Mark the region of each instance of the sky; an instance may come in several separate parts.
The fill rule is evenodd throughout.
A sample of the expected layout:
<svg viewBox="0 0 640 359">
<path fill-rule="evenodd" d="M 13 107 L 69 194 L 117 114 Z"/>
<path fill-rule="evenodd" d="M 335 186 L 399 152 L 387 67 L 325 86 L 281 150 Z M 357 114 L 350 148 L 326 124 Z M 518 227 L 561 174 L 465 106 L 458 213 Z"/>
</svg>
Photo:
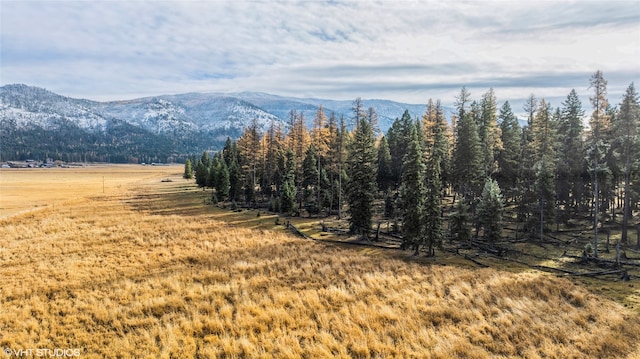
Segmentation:
<svg viewBox="0 0 640 359">
<path fill-rule="evenodd" d="M 287 96 L 337 99 L 387 99 L 409 103 L 426 103 L 430 97 L 452 105 L 463 84 L 471 93 L 472 99 L 478 99 L 490 88 L 494 88 L 498 101 L 521 101 L 532 93 L 558 106 L 573 88 L 586 99 L 589 94 L 589 77 L 599 69 L 607 80 L 610 102 L 618 103 L 630 82 L 640 85 L 640 0 L 610 1 L 392 1 L 244 1 L 60 1 L 0 0 L 0 84 L 22 83 L 40 87 L 68 96 L 103 101 L 188 92 L 228 92 L 257 91 Z"/>
</svg>

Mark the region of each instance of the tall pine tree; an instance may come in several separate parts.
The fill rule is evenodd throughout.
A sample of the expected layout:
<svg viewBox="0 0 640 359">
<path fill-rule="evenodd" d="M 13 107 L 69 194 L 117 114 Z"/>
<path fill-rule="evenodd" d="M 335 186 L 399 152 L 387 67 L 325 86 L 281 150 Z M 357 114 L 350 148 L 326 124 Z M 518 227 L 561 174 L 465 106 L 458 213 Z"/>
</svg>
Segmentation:
<svg viewBox="0 0 640 359">
<path fill-rule="evenodd" d="M 502 149 L 497 154 L 498 171 L 496 178 L 500 187 L 504 189 L 504 194 L 507 200 L 514 200 L 517 194 L 516 187 L 518 176 L 518 170 L 520 158 L 520 147 L 521 129 L 517 117 L 513 114 L 512 109 L 508 101 L 502 105 L 498 118 L 501 134 Z"/>
<path fill-rule="evenodd" d="M 560 120 L 558 124 L 558 136 L 561 140 L 559 145 L 557 171 L 557 195 L 559 203 L 558 210 L 561 212 L 559 217 L 562 222 L 566 223 L 571 216 L 577 214 L 579 205 L 583 202 L 584 186 L 584 170 L 586 166 L 584 155 L 584 139 L 583 141 L 584 128 L 583 121 L 584 113 L 581 102 L 575 90 L 573 88 L 562 105 Z"/>
<path fill-rule="evenodd" d="M 426 165 L 427 171 L 425 175 L 426 187 L 426 198 L 424 210 L 425 218 L 425 240 L 429 256 L 435 256 L 435 247 L 441 246 L 444 235 L 443 231 L 442 204 L 444 177 L 445 168 L 448 156 L 448 140 L 446 134 L 446 125 L 440 102 L 438 100 L 435 107 L 436 114 L 433 129 L 433 144 L 427 149 L 428 155 L 428 159 Z"/>
<path fill-rule="evenodd" d="M 620 113 L 617 117 L 614 124 L 614 132 L 618 140 L 616 146 L 616 151 L 623 164 L 623 214 L 621 242 L 628 243 L 628 231 L 629 221 L 632 215 L 631 206 L 632 193 L 631 184 L 633 165 L 633 161 L 640 157 L 639 137 L 640 119 L 640 98 L 632 82 L 627 89 L 620 106 Z"/>
<path fill-rule="evenodd" d="M 494 243 L 501 238 L 502 224 L 502 213 L 504 204 L 498 183 L 494 180 L 488 177 L 485 183 L 480 201 L 478 205 L 478 213 L 477 217 L 480 226 L 483 230 L 483 238 L 493 244 Z"/>
<path fill-rule="evenodd" d="M 366 118 L 361 118 L 355 129 L 352 141 L 348 144 L 347 175 L 349 179 L 346 191 L 347 201 L 349 205 L 349 214 L 350 232 L 357 233 L 364 238 L 368 238 L 368 234 L 371 229 L 373 204 L 377 190 L 376 177 L 377 167 L 376 169 L 377 155 L 375 145 L 375 140 L 373 130 Z"/>
<path fill-rule="evenodd" d="M 379 191 L 384 191 L 392 187 L 395 182 L 393 176 L 392 169 L 392 161 L 388 144 L 385 135 L 380 140 L 378 147 L 378 157 L 377 155 L 378 162 L 377 181 Z"/>
<path fill-rule="evenodd" d="M 452 167 L 452 176 L 457 192 L 471 202 L 475 202 L 480 193 L 484 179 L 482 153 L 480 141 L 478 134 L 478 127 L 471 113 L 467 111 L 466 105 L 469 101 L 470 95 L 464 86 L 456 100 L 456 105 L 458 109 L 458 119 L 455 131 L 455 146 L 453 154 Z"/>
<path fill-rule="evenodd" d="M 555 175 L 556 169 L 555 162 L 556 158 L 555 147 L 555 128 L 552 117 L 550 106 L 542 99 L 532 125 L 532 147 L 534 151 L 534 171 L 535 179 L 534 186 L 537 199 L 537 217 L 537 226 L 532 226 L 537 234 L 543 239 L 545 226 L 552 221 L 554 217 L 556 193 L 555 192 Z"/>
<path fill-rule="evenodd" d="M 425 205 L 426 193 L 424 179 L 425 168 L 422 149 L 415 126 L 411 131 L 411 138 L 406 155 L 404 156 L 402 177 L 401 194 L 403 213 L 403 223 L 402 227 L 403 239 L 403 248 L 410 246 L 414 251 L 414 255 L 418 255 L 420 246 L 425 242 L 425 233 L 426 229 L 425 222 Z"/>
<path fill-rule="evenodd" d="M 587 157 L 590 164 L 589 168 L 593 178 L 592 182 L 593 186 L 594 206 L 593 217 L 594 223 L 593 228 L 594 232 L 593 247 L 595 257 L 598 258 L 598 235 L 600 211 L 600 182 L 608 176 L 609 170 L 604 161 L 605 156 L 608 151 L 609 145 L 606 141 L 606 132 L 609 127 L 609 118 L 606 113 L 607 103 L 607 82 L 604 78 L 602 72 L 599 70 L 591 76 L 589 88 L 594 90 L 594 96 L 589 98 L 594 109 L 590 121 L 590 133 L 589 146 L 587 152 Z"/>
</svg>

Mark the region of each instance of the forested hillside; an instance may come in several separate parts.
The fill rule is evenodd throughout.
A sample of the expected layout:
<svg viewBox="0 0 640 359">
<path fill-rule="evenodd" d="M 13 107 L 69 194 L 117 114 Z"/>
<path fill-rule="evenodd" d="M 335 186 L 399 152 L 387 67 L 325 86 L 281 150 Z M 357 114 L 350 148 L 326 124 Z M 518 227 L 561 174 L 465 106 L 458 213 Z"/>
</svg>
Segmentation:
<svg viewBox="0 0 640 359">
<path fill-rule="evenodd" d="M 322 104 L 332 106 L 328 112 L 349 114 L 350 101 L 340 101 L 286 97 L 256 92 L 230 93 L 191 93 L 142 98 L 123 101 L 99 102 L 62 96 L 41 88 L 23 85 L 8 85 L 0 87 L 0 161 L 22 160 L 31 159 L 44 161 L 49 158 L 53 160 L 95 162 L 183 162 L 187 156 L 206 150 L 220 150 L 228 137 L 236 140 L 254 119 L 263 132 L 272 121 L 279 122 L 286 128 L 290 110 L 294 109 L 306 119 L 305 125 L 310 126 L 313 115 Z M 404 107 L 415 117 L 424 109 L 424 105 L 406 104 L 383 100 L 369 100 L 369 106 L 376 109 L 381 128 L 385 130 Z"/>
<path fill-rule="evenodd" d="M 234 207 L 241 204 L 293 215 L 335 215 L 348 220 L 350 232 L 368 240 L 376 228 L 375 218 L 391 222 L 402 238 L 402 246 L 433 255 L 446 237 L 463 241 L 475 237 L 491 245 L 501 238 L 504 216 L 517 225 L 514 236 L 544 239 L 547 233 L 560 227 L 571 228 L 589 217 L 594 240 L 584 247 L 585 255 L 597 257 L 600 247 L 598 232 L 607 225 L 621 225 L 621 244 L 630 244 L 630 233 L 635 232 L 640 194 L 640 108 L 638 95 L 632 82 L 618 104 L 607 97 L 607 82 L 599 70 L 589 80 L 590 104 L 584 106 L 573 89 L 557 108 L 532 94 L 523 108 L 528 113 L 526 126 L 521 126 L 508 101 L 499 105 L 492 88 L 476 99 L 463 87 L 457 97 L 455 114 L 447 119 L 439 100 L 429 100 L 422 118 L 414 119 L 407 110 L 384 132 L 380 130 L 375 109 L 367 107 L 360 98 L 353 101 L 351 117 L 328 115 L 321 106 L 314 115 L 312 125 L 307 128 L 303 115 L 291 109 L 288 131 L 276 120 L 263 132 L 255 120 L 237 141 L 228 140 L 223 150 L 212 155 L 207 151 L 199 158 L 192 158 L 186 166 L 185 177 L 191 177 L 192 167 L 199 186 L 212 188 L 212 201 L 229 201 Z"/>
</svg>

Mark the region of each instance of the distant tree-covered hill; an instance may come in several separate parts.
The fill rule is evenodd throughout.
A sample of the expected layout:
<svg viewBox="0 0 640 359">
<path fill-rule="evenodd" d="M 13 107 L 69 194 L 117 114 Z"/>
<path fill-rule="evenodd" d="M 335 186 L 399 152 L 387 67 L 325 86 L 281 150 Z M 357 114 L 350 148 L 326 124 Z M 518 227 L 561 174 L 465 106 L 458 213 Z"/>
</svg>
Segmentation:
<svg viewBox="0 0 640 359">
<path fill-rule="evenodd" d="M 181 161 L 189 155 L 203 151 L 220 149 L 227 137 L 235 140 L 252 121 L 256 120 L 261 128 L 265 129 L 273 122 L 280 122 L 286 130 L 289 124 L 289 114 L 292 109 L 303 114 L 309 126 L 315 113 L 321 104 L 327 113 L 352 118 L 352 101 L 340 101 L 317 99 L 305 99 L 250 92 L 225 94 L 221 93 L 193 93 L 152 97 L 123 101 L 101 102 L 65 97 L 41 88 L 24 85 L 7 85 L 0 88 L 0 161 L 49 158 L 74 161 L 149 162 Z M 379 116 L 379 125 L 382 132 L 386 131 L 396 117 L 400 117 L 406 108 L 415 117 L 422 116 L 426 106 L 399 103 L 386 100 L 363 100 L 364 107 L 373 107 Z"/>
</svg>

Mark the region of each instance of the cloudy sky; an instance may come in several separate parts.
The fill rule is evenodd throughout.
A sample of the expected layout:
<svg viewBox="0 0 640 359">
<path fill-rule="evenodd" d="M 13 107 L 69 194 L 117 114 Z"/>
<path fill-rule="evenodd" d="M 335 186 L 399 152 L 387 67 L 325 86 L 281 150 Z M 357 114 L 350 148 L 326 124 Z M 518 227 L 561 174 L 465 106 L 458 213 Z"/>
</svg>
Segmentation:
<svg viewBox="0 0 640 359">
<path fill-rule="evenodd" d="M 0 84 L 21 83 L 42 87 L 64 95 L 100 100 L 112 100 L 184 92 L 221 92 L 258 91 L 284 95 L 338 99 L 383 98 L 412 103 L 425 103 L 430 97 L 451 104 L 463 84 L 470 90 L 473 98 L 478 98 L 490 87 L 494 88 L 499 101 L 523 99 L 533 92 L 538 98 L 564 98 L 572 87 L 586 97 L 590 75 L 600 68 L 609 82 L 609 97 L 616 104 L 630 82 L 640 83 L 640 1 L 408 1 L 153 1 L 24 1 L 2 0 L 0 4 L 1 22 Z"/>
</svg>

